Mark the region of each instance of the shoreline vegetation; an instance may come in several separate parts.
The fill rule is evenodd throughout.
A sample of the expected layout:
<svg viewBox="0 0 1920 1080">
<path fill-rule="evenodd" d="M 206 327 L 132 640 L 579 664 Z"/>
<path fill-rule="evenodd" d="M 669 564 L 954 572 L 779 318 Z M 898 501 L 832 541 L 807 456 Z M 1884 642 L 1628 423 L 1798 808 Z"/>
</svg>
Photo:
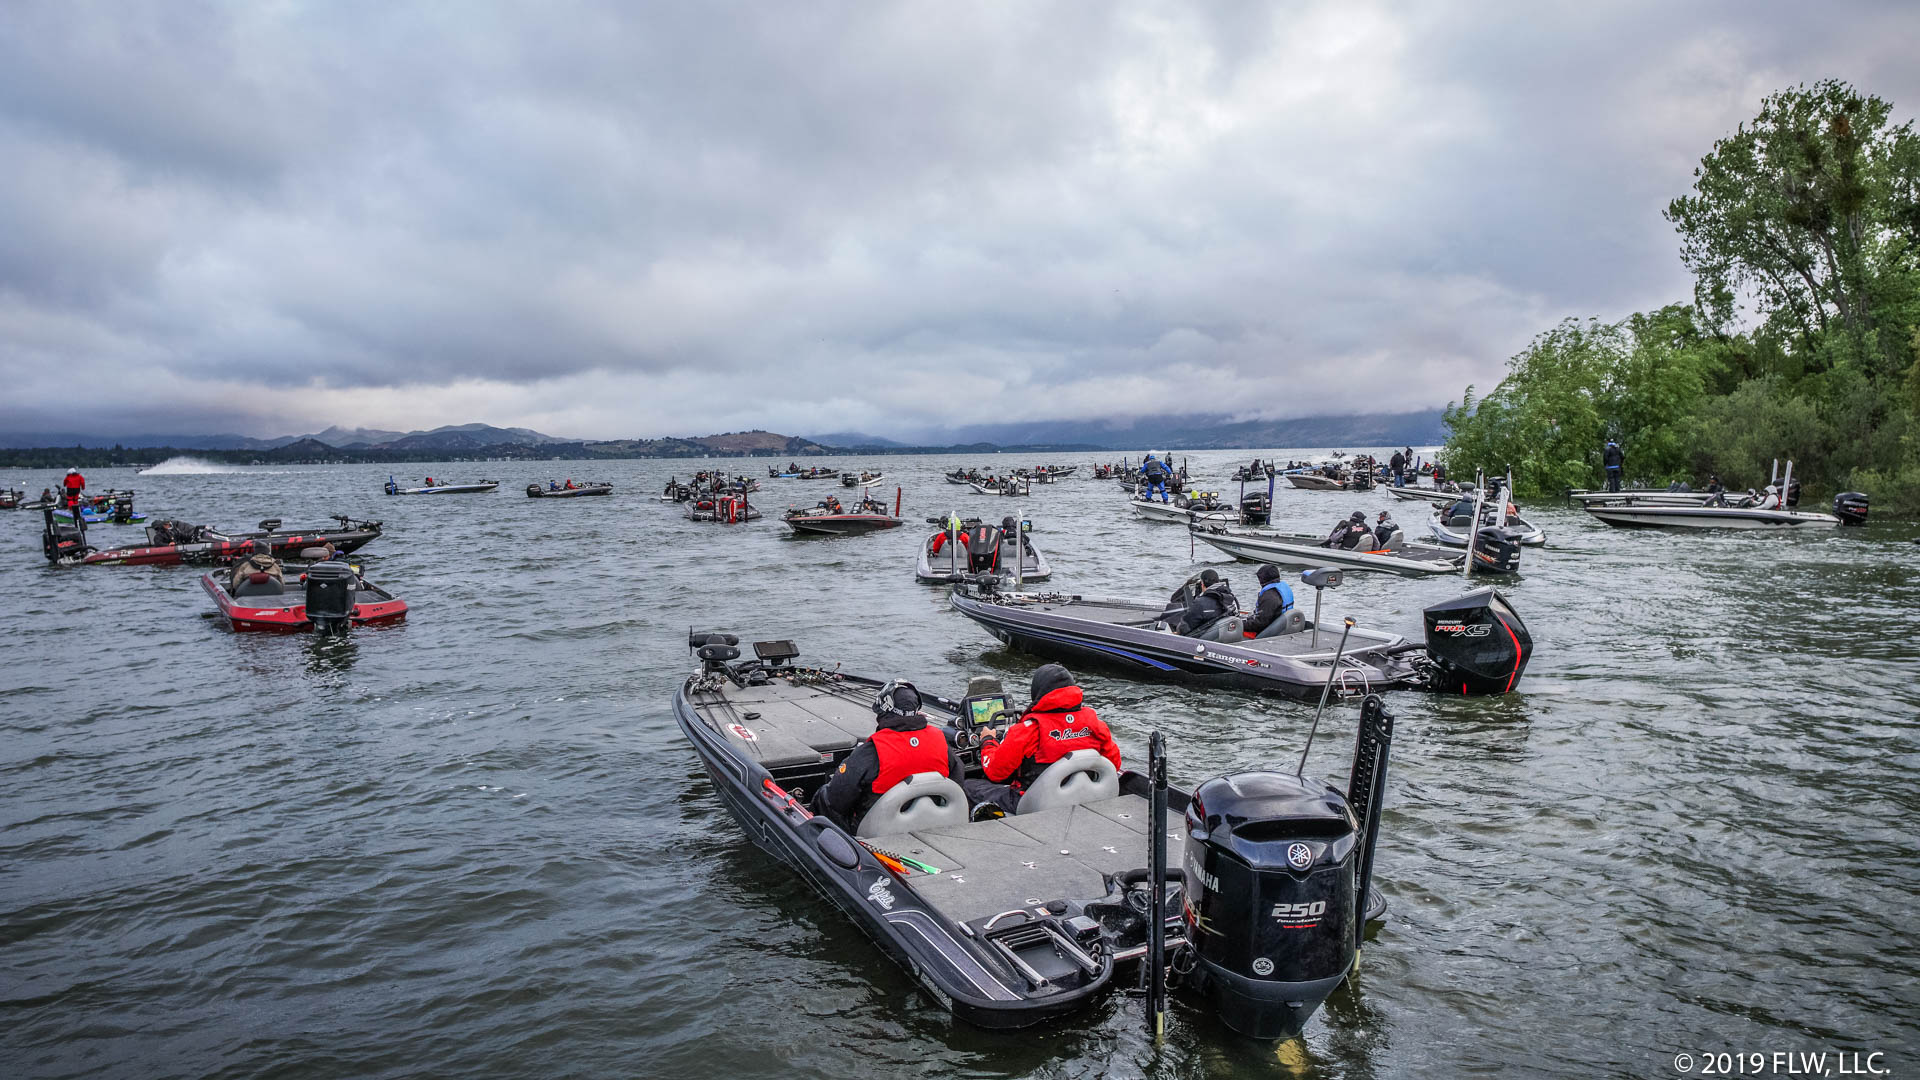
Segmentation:
<svg viewBox="0 0 1920 1080">
<path fill-rule="evenodd" d="M 1477 398 L 1471 386 L 1446 410 L 1446 459 L 1456 475 L 1512 469 L 1516 494 L 1534 499 L 1602 485 L 1601 449 L 1610 438 L 1622 445 L 1628 486 L 1702 485 L 1715 473 L 1732 489 L 1763 486 L 1773 459 L 1791 459 L 1810 492 L 1865 491 L 1879 514 L 1920 515 L 1920 157 L 1912 122 L 1890 125 L 1891 104 L 1836 79 L 1770 94 L 1754 119 L 1715 143 L 1696 169 L 1693 193 L 1674 199 L 1663 212 L 1680 236 L 1680 259 L 1695 276 L 1694 297 L 1611 323 L 1570 318 L 1541 334 L 1509 362 L 1509 373 L 1494 390 Z"/>
</svg>

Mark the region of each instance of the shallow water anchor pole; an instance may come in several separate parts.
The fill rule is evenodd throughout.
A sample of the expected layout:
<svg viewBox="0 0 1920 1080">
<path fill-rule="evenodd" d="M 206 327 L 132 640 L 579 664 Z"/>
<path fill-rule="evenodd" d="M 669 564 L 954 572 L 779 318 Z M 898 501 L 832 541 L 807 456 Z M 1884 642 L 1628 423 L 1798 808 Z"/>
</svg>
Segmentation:
<svg viewBox="0 0 1920 1080">
<path fill-rule="evenodd" d="M 1319 704 L 1316 710 L 1296 773 L 1297 777 L 1303 774 L 1304 766 L 1321 717 L 1329 697 L 1346 641 L 1355 623 L 1354 618 L 1348 617 L 1344 620 L 1343 634 L 1335 653 Z"/>
<path fill-rule="evenodd" d="M 1151 786 L 1150 809 L 1152 840 L 1150 844 L 1147 977 L 1147 1015 L 1149 1032 L 1157 1043 L 1163 1037 L 1166 989 L 1165 929 L 1166 909 L 1168 786 L 1164 738 L 1156 731 L 1150 736 L 1148 773 Z"/>
<path fill-rule="evenodd" d="M 1463 560 L 1463 579 L 1470 579 L 1473 567 L 1474 549 L 1482 511 L 1485 488 L 1485 478 L 1484 471 L 1477 473 L 1474 508 L 1468 532 L 1465 558 Z"/>
</svg>

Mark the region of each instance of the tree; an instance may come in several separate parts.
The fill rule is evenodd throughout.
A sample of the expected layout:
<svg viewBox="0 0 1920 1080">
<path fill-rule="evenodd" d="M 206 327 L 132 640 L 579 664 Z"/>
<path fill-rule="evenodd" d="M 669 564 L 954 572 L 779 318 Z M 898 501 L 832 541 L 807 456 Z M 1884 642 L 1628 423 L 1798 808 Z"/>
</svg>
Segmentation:
<svg viewBox="0 0 1920 1080">
<path fill-rule="evenodd" d="M 1755 120 L 1717 142 L 1695 171 L 1694 194 L 1673 200 L 1665 213 L 1682 237 L 1682 260 L 1696 276 L 1696 304 L 1720 330 L 1734 324 L 1736 297 L 1745 291 L 1757 300 L 1760 313 L 1795 338 L 1805 371 L 1813 372 L 1856 357 L 1872 375 L 1903 372 L 1908 351 L 1907 334 L 1915 313 L 1915 269 L 1920 266 L 1920 143 L 1910 123 L 1888 127 L 1891 104 L 1836 79 L 1770 94 Z M 1841 340 L 1819 340 L 1837 329 Z"/>
</svg>

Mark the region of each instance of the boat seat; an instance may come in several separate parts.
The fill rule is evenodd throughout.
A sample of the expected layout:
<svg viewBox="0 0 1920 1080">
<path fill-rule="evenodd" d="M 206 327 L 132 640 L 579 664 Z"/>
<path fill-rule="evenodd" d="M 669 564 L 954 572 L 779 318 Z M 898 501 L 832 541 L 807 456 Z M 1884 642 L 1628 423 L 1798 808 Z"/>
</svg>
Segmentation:
<svg viewBox="0 0 1920 1080">
<path fill-rule="evenodd" d="M 1384 550 L 1391 552 L 1402 552 L 1405 547 L 1403 530 L 1396 529 L 1390 535 L 1383 546 Z"/>
<path fill-rule="evenodd" d="M 1215 620 L 1203 626 L 1197 631 L 1185 635 L 1199 640 L 1221 642 L 1236 642 L 1244 640 L 1244 620 L 1239 616 L 1227 616 Z"/>
<path fill-rule="evenodd" d="M 1305 629 L 1306 621 L 1300 609 L 1296 607 L 1288 609 L 1270 623 L 1255 638 L 1259 639 L 1276 637 L 1299 632 Z"/>
<path fill-rule="evenodd" d="M 283 580 L 263 572 L 255 572 L 248 575 L 231 587 L 230 592 L 234 597 L 257 596 L 272 596 L 283 595 L 285 591 Z"/>
<path fill-rule="evenodd" d="M 1051 764 L 1029 785 L 1017 804 L 1016 813 L 1027 814 L 1114 798 L 1119 794 L 1118 771 L 1110 760 L 1094 749 L 1077 749 Z"/>
<path fill-rule="evenodd" d="M 1466 528 L 1472 524 L 1472 515 L 1462 514 L 1450 516 L 1447 520 L 1447 525 L 1451 528 Z"/>
<path fill-rule="evenodd" d="M 960 785 L 942 774 L 927 772 L 910 775 L 881 795 L 859 822 L 855 834 L 860 837 L 871 837 L 967 823 L 969 819 L 968 801 Z"/>
</svg>

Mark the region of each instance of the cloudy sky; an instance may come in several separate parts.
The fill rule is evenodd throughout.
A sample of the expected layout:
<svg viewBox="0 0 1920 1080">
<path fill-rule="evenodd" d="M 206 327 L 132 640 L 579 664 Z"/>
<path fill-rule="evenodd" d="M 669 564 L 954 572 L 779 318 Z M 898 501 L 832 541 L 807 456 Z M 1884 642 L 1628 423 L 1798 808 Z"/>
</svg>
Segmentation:
<svg viewBox="0 0 1920 1080">
<path fill-rule="evenodd" d="M 1662 206 L 1687 190 L 1693 163 L 1775 89 L 1832 75 L 1893 100 L 1900 120 L 1920 106 L 1920 7 L 1911 4 L 1699 3 L 940 3 L 248 2 L 9 0 L 0 13 L 0 429 L 279 434 L 339 425 L 408 429 L 475 420 L 583 437 L 681 435 L 744 428 L 901 434 L 940 424 L 1205 411 L 1269 417 L 1438 407 L 1471 382 L 1489 386 L 1531 335 L 1570 315 L 1611 318 L 1689 295 Z"/>
</svg>

